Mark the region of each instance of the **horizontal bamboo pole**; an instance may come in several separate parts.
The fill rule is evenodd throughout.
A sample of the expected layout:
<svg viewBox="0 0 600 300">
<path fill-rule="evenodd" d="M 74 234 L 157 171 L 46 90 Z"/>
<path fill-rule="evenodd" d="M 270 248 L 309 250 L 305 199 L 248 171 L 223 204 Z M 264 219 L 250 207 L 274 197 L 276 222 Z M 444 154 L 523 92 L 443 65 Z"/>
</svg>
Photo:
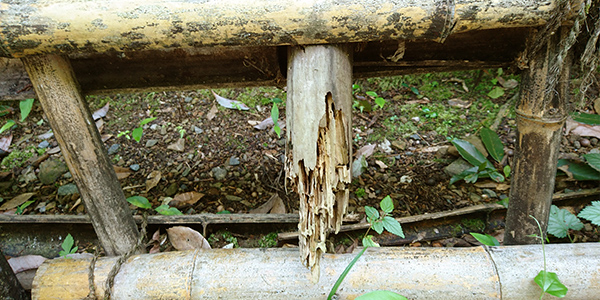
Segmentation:
<svg viewBox="0 0 600 300">
<path fill-rule="evenodd" d="M 437 0 L 418 1 L 408 0 L 348 0 L 344 1 L 320 0 L 306 1 L 284 0 L 277 1 L 263 0 L 248 1 L 242 0 L 179 1 L 173 0 L 113 0 L 91 1 L 57 0 L 21 0 L 0 3 L 0 56 L 17 57 L 42 53 L 87 53 L 179 48 L 188 48 L 213 45 L 269 46 L 359 42 L 406 39 L 422 39 L 442 41 L 451 33 L 482 29 L 538 26 L 544 24 L 551 16 L 551 11 L 559 0 L 479 0 L 459 1 Z"/>
<path fill-rule="evenodd" d="M 133 256 L 124 264 L 114 283 L 112 299 L 324 299 L 339 275 L 353 258 L 355 254 L 325 255 L 321 261 L 321 276 L 316 285 L 310 282 L 310 272 L 300 263 L 296 249 L 218 249 L 219 250 L 171 252 L 149 255 Z M 458 248 L 370 248 L 360 259 L 346 278 L 338 293 L 340 299 L 352 299 L 361 294 L 374 290 L 383 289 L 394 291 L 412 299 L 538 299 L 540 291 L 533 279 L 543 267 L 541 244 L 521 246 Z M 560 279 L 569 289 L 566 299 L 595 299 L 600 292 L 600 266 L 597 262 L 600 258 L 600 246 L 596 243 L 584 244 L 554 244 L 546 246 L 547 267 L 549 271 L 557 273 Z M 33 284 L 32 299 L 80 299 L 88 295 L 88 275 L 89 259 L 56 259 L 47 261 L 38 270 Z M 96 264 L 95 275 L 96 296 L 101 299 L 107 274 L 117 258 L 112 257 L 99 259 Z"/>
</svg>

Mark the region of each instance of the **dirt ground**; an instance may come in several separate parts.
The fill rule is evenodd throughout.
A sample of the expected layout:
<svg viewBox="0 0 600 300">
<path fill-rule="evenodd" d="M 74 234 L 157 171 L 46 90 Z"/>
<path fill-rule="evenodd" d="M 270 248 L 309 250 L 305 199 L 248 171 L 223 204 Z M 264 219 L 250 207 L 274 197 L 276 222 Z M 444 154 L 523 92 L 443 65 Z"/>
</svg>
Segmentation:
<svg viewBox="0 0 600 300">
<path fill-rule="evenodd" d="M 100 130 L 110 157 L 117 169 L 126 197 L 140 195 L 148 198 L 154 207 L 170 202 L 172 198 L 187 192 L 198 198 L 178 207 L 185 214 L 221 212 L 245 213 L 262 205 L 275 193 L 284 200 L 286 213 L 298 210 L 297 197 L 286 186 L 283 159 L 285 152 L 285 127 L 279 138 L 272 128 L 261 130 L 254 128 L 257 123 L 270 117 L 273 104 L 279 102 L 279 124 L 285 124 L 285 100 L 285 90 L 272 88 L 214 90 L 218 95 L 245 103 L 250 110 L 229 109 L 219 105 L 211 91 L 166 92 L 88 97 L 92 112 L 109 105 Z M 514 118 L 514 97 L 518 90 L 519 76 L 506 74 L 501 69 L 356 80 L 354 85 L 353 152 L 367 145 L 377 145 L 375 152 L 365 160 L 369 166 L 351 185 L 350 213 L 363 213 L 365 205 L 377 206 L 382 197 L 390 195 L 396 205 L 395 216 L 408 216 L 456 209 L 482 203 L 495 202 L 508 195 L 509 179 L 502 183 L 481 179 L 475 185 L 461 181 L 449 186 L 450 178 L 443 169 L 459 157 L 450 148 L 449 138 L 463 138 L 476 137 L 480 128 L 492 126 L 503 141 L 508 159 L 497 165 L 498 169 L 511 164 L 516 134 Z M 32 114 L 2 135 L 12 135 L 11 156 L 2 166 L 0 193 L 5 201 L 25 193 L 33 192 L 32 203 L 24 209 L 24 214 L 81 214 L 85 212 L 77 194 L 63 196 L 58 194 L 58 189 L 73 181 L 68 172 L 53 182 L 42 184 L 39 179 L 23 180 L 27 173 L 39 176 L 42 165 L 49 160 L 63 161 L 60 153 L 48 155 L 58 145 L 54 137 L 42 136 L 51 129 L 39 105 L 35 102 Z M 590 143 L 580 142 L 580 137 L 564 137 L 562 153 L 581 153 L 596 146 L 597 140 Z M 4 107 L 4 120 L 20 118 L 17 103 Z M 140 143 L 134 140 L 133 132 L 143 119 L 156 118 L 144 126 Z M 580 186 L 558 180 L 557 189 L 576 189 Z M 161 180 L 147 192 L 149 176 L 156 178 L 157 170 Z M 386 101 L 382 108 L 374 100 L 380 96 Z M 589 99 L 596 99 L 597 91 L 592 88 Z M 502 95 L 491 94 L 493 89 L 502 89 Z M 594 105 L 590 102 L 579 108 L 583 110 Z M 180 150 L 175 143 L 184 143 Z M 499 84 L 511 80 L 506 86 Z"/>
</svg>

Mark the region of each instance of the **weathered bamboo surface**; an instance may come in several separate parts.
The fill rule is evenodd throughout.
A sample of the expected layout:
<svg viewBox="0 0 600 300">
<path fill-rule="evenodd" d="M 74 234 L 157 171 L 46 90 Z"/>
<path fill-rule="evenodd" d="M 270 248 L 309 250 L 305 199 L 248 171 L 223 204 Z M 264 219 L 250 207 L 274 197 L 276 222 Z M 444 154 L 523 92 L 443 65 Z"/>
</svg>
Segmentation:
<svg viewBox="0 0 600 300">
<path fill-rule="evenodd" d="M 134 256 L 127 260 L 115 278 L 111 299 L 325 299 L 338 276 L 353 258 L 354 254 L 324 255 L 321 262 L 322 274 L 316 285 L 310 281 L 310 272 L 297 261 L 297 249 L 220 249 L 216 250 L 173 252 Z M 382 289 L 394 291 L 412 299 L 538 299 L 541 290 L 532 280 L 544 266 L 541 245 L 522 246 L 455 248 L 370 248 L 359 260 L 340 287 L 337 299 L 352 299 L 361 294 L 374 290 Z M 560 279 L 569 289 L 566 299 L 596 299 L 600 291 L 600 266 L 597 262 L 600 258 L 600 246 L 596 243 L 583 244 L 552 244 L 546 246 L 547 270 L 558 274 Z M 89 292 L 88 276 L 90 259 L 56 259 L 47 261 L 38 269 L 33 285 L 32 299 L 83 299 Z M 96 296 L 103 299 L 105 277 L 117 258 L 99 258 L 94 269 Z"/>
<path fill-rule="evenodd" d="M 75 73 L 84 94 L 110 94 L 130 92 L 176 90 L 188 90 L 204 88 L 266 86 L 286 86 L 287 47 L 253 46 L 234 46 L 228 47 L 216 46 L 187 49 L 153 50 L 75 54 L 69 55 Z M 353 78 L 400 75 L 414 73 L 422 73 L 505 67 L 509 66 L 524 48 L 526 37 L 530 28 L 521 27 L 470 31 L 451 35 L 442 43 L 426 40 L 392 40 L 351 44 L 354 58 L 353 71 Z M 0 100 L 18 100 L 36 97 L 28 77 L 19 59 L 0 58 Z"/>
<path fill-rule="evenodd" d="M 61 146 L 63 156 L 81 193 L 81 197 L 103 247 L 108 255 L 123 255 L 136 244 L 139 233 L 120 185 L 102 141 L 86 102 L 80 92 L 78 84 L 68 59 L 64 56 L 51 54 L 25 57 L 23 61 L 30 76 L 42 106 L 47 116 L 56 138 Z"/>
<path fill-rule="evenodd" d="M 558 1 L 536 0 L 430 0 L 426 1 L 398 0 L 350 0 L 340 1 L 322 0 L 306 1 L 284 0 L 279 1 L 259 0 L 252 1 L 240 0 L 179 1 L 173 0 L 114 0 L 92 1 L 54 0 L 19 0 L 1 3 L 0 8 L 0 57 L 18 57 L 43 53 L 90 53 L 172 49 L 219 45 L 268 46 L 344 43 L 407 39 L 422 39 L 441 41 L 453 33 L 484 29 L 539 26 L 545 23 Z"/>
</svg>

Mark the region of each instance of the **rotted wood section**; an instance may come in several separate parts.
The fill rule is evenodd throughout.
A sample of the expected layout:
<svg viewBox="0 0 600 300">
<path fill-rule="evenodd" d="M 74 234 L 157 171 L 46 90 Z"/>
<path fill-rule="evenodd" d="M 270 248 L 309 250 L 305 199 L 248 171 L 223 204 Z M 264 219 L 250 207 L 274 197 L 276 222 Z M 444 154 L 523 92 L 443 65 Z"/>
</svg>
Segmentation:
<svg viewBox="0 0 600 300">
<path fill-rule="evenodd" d="M 303 263 L 312 268 L 315 279 L 319 277 L 319 259 L 326 250 L 326 241 L 329 231 L 338 232 L 347 208 L 349 193 L 348 187 L 351 182 L 351 159 L 352 63 L 352 53 L 347 45 L 317 45 L 291 48 L 289 57 L 287 107 L 287 160 L 286 173 L 299 197 L 300 210 L 299 231 L 300 253 Z"/>
<path fill-rule="evenodd" d="M 115 278 L 111 299 L 325 299 L 335 281 L 356 254 L 325 255 L 321 260 L 322 275 L 316 284 L 310 280 L 310 271 L 297 263 L 297 249 L 218 249 L 216 250 L 172 252 L 129 257 Z M 391 290 L 412 299 L 539 299 L 540 289 L 532 280 L 544 266 L 541 245 L 520 246 L 457 248 L 370 248 L 358 261 L 338 290 L 338 299 L 354 299 L 360 295 L 373 290 Z M 600 248 L 595 244 L 552 244 L 546 246 L 547 270 L 557 273 L 562 283 L 569 287 L 567 299 L 596 299 L 600 291 L 600 268 L 597 263 L 600 258 Z M 88 280 L 90 259 L 57 259 L 47 261 L 39 268 L 33 283 L 32 299 L 83 299 L 88 294 L 89 286 Z M 94 269 L 96 296 L 102 300 L 107 275 L 117 258 L 98 258 Z"/>
</svg>

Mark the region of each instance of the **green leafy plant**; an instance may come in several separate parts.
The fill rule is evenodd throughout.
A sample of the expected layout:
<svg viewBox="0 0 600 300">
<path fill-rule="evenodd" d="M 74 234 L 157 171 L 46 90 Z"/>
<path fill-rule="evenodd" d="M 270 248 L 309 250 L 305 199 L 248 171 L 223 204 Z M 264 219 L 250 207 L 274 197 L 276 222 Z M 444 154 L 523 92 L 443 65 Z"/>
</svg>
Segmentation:
<svg viewBox="0 0 600 300">
<path fill-rule="evenodd" d="M 455 138 L 450 140 L 452 144 L 456 147 L 460 155 L 468 162 L 474 166 L 474 167 L 468 169 L 459 174 L 453 176 L 450 181 L 450 185 L 460 180 L 464 180 L 468 183 L 474 183 L 480 178 L 484 178 L 488 177 L 497 182 L 503 182 L 506 177 L 510 175 L 511 170 L 509 166 L 505 166 L 503 169 L 503 176 L 488 159 L 472 144 L 470 142 Z M 497 134 L 493 131 L 487 128 L 481 128 L 480 135 L 483 143 L 490 156 L 498 163 L 502 162 L 504 155 L 504 147 Z"/>
<path fill-rule="evenodd" d="M 437 112 L 432 111 L 430 108 L 426 107 L 425 107 L 421 109 L 422 115 L 426 118 L 434 118 L 438 117 L 438 116 Z"/>
<path fill-rule="evenodd" d="M 62 250 L 59 253 L 60 256 L 64 258 L 70 258 L 66 255 L 73 254 L 78 250 L 78 246 L 73 247 L 74 245 L 74 241 L 73 237 L 69 234 L 68 234 L 61 245 Z"/>
<path fill-rule="evenodd" d="M 273 103 L 273 105 L 271 111 L 271 117 L 273 121 L 274 125 L 273 129 L 279 138 L 281 137 L 280 132 L 281 134 L 281 128 L 278 122 L 279 115 L 279 111 L 278 107 L 276 103 Z"/>
<path fill-rule="evenodd" d="M 277 246 L 277 240 L 278 236 L 277 232 L 272 232 L 262 237 L 258 242 L 260 248 L 269 248 Z"/>
<path fill-rule="evenodd" d="M 2 133 L 7 130 L 13 127 L 16 123 L 14 120 L 8 120 L 0 129 L 0 133 Z"/>
<path fill-rule="evenodd" d="M 157 119 L 155 118 L 157 117 L 152 117 L 144 119 L 139 123 L 139 127 L 135 128 L 131 133 L 131 135 L 135 141 L 139 143 L 143 134 L 143 126 Z"/>
<path fill-rule="evenodd" d="M 543 232 L 540 224 L 538 220 L 534 217 L 530 215 L 530 217 L 534 219 L 538 226 L 540 232 L 540 236 L 536 235 L 531 235 L 532 237 L 536 237 L 540 239 L 542 243 L 542 249 L 544 265 L 543 270 L 540 271 L 536 277 L 535 275 L 534 281 L 541 289 L 542 291 L 539 299 L 542 299 L 545 294 L 547 294 L 561 298 L 566 296 L 568 289 L 565 285 L 560 282 L 556 273 L 547 271 L 546 262 L 545 249 L 545 245 L 543 236 Z"/>
<path fill-rule="evenodd" d="M 231 232 L 227 231 L 220 230 L 215 233 L 211 234 L 208 239 L 207 239 L 210 244 L 213 245 L 220 242 L 230 244 L 228 243 L 233 243 L 233 248 L 240 248 L 237 238 L 232 235 Z"/>
<path fill-rule="evenodd" d="M 390 196 L 386 196 L 380 203 L 381 213 L 376 209 L 370 206 L 365 206 L 365 212 L 367 215 L 367 220 L 370 225 L 362 240 L 363 248 L 354 258 L 340 275 L 331 290 L 327 299 L 331 300 L 334 296 L 343 281 L 352 268 L 369 247 L 380 247 L 373 239 L 373 236 L 368 234 L 371 228 L 380 234 L 385 230 L 403 238 L 405 237 L 401 225 L 397 220 L 390 216 L 394 208 L 393 202 Z M 372 291 L 355 299 L 396 299 L 405 300 L 408 299 L 396 293 L 389 291 Z"/>
<path fill-rule="evenodd" d="M 21 101 L 20 101 L 19 105 L 21 114 L 20 122 L 24 122 L 27 117 L 30 113 L 32 109 L 34 101 L 34 99 L 26 99 Z M 9 120 L 1 127 L 0 128 L 0 134 L 16 125 L 16 122 L 13 120 Z M 4 108 L 3 112 L 7 110 L 5 109 Z"/>
<path fill-rule="evenodd" d="M 560 209 L 556 206 L 552 204 L 550 211 L 548 226 L 547 232 L 559 238 L 568 237 L 571 242 L 574 242 L 570 234 L 569 235 L 569 230 L 581 230 L 584 226 L 578 218 L 566 209 Z"/>
<path fill-rule="evenodd" d="M 476 240 L 485 245 L 490 246 L 500 246 L 500 244 L 498 240 L 494 237 L 488 234 L 470 233 Z"/>
<path fill-rule="evenodd" d="M 377 106 L 379 106 L 380 109 L 382 109 L 386 103 L 386 100 L 378 95 L 376 92 L 372 91 L 367 91 L 366 94 L 372 98 L 373 98 Z M 361 111 L 362 113 L 362 110 Z"/>
<path fill-rule="evenodd" d="M 151 209 L 152 205 L 149 203 L 148 199 L 142 196 L 133 196 L 126 199 L 129 203 L 137 207 L 144 209 Z M 163 204 L 155 208 L 155 211 L 160 214 L 165 215 L 183 215 L 183 213 L 176 208 L 175 207 L 171 207 L 167 204 Z"/>
<path fill-rule="evenodd" d="M 600 226 L 600 201 L 593 201 L 590 206 L 585 207 L 578 215 L 578 217 L 585 219 L 589 221 L 593 224 L 599 226 Z"/>
<path fill-rule="evenodd" d="M 27 117 L 30 113 L 32 109 L 34 101 L 34 99 L 26 99 L 21 101 L 20 100 L 20 105 L 21 117 L 20 121 L 23 122 Z"/>
<path fill-rule="evenodd" d="M 30 200 L 30 201 L 26 201 L 26 202 L 17 207 L 16 214 L 19 215 L 23 214 L 25 208 L 26 208 L 30 205 L 36 201 Z"/>
<path fill-rule="evenodd" d="M 364 188 L 358 188 L 355 192 L 356 197 L 359 198 L 363 198 L 366 194 L 366 192 Z"/>
<path fill-rule="evenodd" d="M 184 130 L 182 126 L 177 126 L 176 129 L 179 133 L 180 134 L 180 138 L 183 138 L 186 132 L 185 128 Z"/>
</svg>

